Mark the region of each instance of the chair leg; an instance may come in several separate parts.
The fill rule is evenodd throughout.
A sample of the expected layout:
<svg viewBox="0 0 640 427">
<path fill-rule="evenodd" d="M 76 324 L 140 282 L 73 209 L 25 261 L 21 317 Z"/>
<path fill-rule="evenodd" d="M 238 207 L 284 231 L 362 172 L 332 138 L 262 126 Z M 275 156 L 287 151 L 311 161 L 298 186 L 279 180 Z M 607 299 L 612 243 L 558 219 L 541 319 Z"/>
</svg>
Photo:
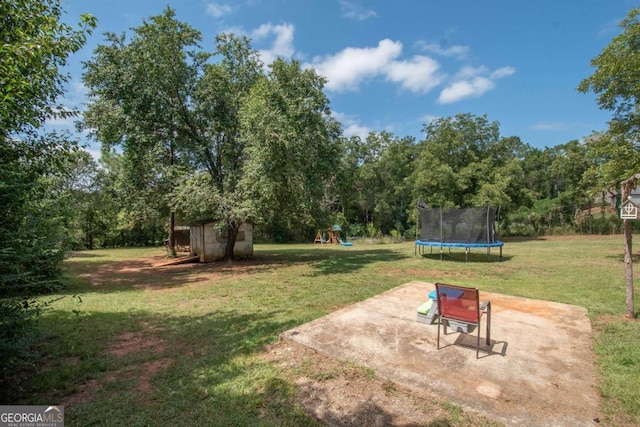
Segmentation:
<svg viewBox="0 0 640 427">
<path fill-rule="evenodd" d="M 481 329 L 479 323 L 477 329 L 478 329 L 477 338 L 476 353 L 476 357 L 478 360 L 479 356 L 479 351 L 480 335 L 480 331 Z"/>
<path fill-rule="evenodd" d="M 490 346 L 490 341 L 491 321 L 491 306 L 489 303 L 487 310 L 487 316 L 486 325 L 487 323 L 486 330 L 486 344 Z"/>
<path fill-rule="evenodd" d="M 441 318 L 438 314 L 438 322 L 437 339 L 437 347 L 438 351 L 440 349 L 439 344 L 440 332 Z"/>
</svg>

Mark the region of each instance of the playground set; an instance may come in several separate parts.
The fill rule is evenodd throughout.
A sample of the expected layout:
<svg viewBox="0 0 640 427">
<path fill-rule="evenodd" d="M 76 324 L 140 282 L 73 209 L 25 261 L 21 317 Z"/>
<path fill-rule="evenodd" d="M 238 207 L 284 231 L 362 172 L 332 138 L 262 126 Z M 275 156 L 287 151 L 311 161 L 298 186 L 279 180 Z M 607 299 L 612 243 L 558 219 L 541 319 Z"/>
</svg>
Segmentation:
<svg viewBox="0 0 640 427">
<path fill-rule="evenodd" d="M 352 242 L 347 242 L 343 241 L 340 235 L 341 231 L 342 231 L 339 225 L 335 224 L 331 227 L 328 227 L 326 231 L 327 235 L 325 239 L 325 233 L 319 229 L 313 243 L 328 244 L 338 244 L 342 246 L 353 246 Z"/>
</svg>

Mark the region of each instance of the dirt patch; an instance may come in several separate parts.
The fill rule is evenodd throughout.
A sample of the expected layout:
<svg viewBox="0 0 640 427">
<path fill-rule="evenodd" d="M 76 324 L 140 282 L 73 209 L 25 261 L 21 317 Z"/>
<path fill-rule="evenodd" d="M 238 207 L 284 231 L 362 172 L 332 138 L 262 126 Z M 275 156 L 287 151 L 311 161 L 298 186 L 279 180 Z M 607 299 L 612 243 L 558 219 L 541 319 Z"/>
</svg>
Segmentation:
<svg viewBox="0 0 640 427">
<path fill-rule="evenodd" d="M 127 332 L 121 335 L 117 341 L 109 347 L 109 353 L 116 356 L 121 357 L 143 351 L 150 351 L 154 353 L 161 353 L 165 351 L 166 346 L 165 341 L 157 336 L 157 332 L 162 330 L 162 328 L 152 328 L 134 332 Z"/>
<path fill-rule="evenodd" d="M 118 288 L 130 288 L 147 290 L 172 292 L 177 291 L 187 286 L 204 284 L 231 276 L 235 278 L 263 271 L 267 271 L 277 268 L 280 264 L 267 261 L 263 259 L 256 259 L 237 260 L 232 263 L 227 262 L 193 263 L 157 266 L 168 260 L 162 256 L 152 256 L 124 261 L 88 265 L 84 267 L 77 273 L 79 277 L 87 279 L 93 287 L 112 290 Z"/>
<path fill-rule="evenodd" d="M 93 399 L 97 392 L 103 388 L 105 384 L 115 381 L 118 376 L 113 372 L 112 372 L 99 379 L 91 379 L 84 383 L 78 386 L 77 391 L 63 399 L 61 403 L 65 408 L 70 407 L 90 401 Z"/>
<path fill-rule="evenodd" d="M 148 398 L 152 395 L 154 388 L 152 382 L 153 377 L 158 373 L 168 369 L 173 362 L 170 358 L 163 358 L 157 360 L 151 361 L 143 364 L 139 369 L 138 384 L 136 387 L 136 391 L 142 394 L 144 398 Z"/>
<path fill-rule="evenodd" d="M 136 384 L 134 388 L 140 399 L 149 399 L 153 392 L 153 376 L 167 369 L 172 363 L 171 358 L 160 358 L 139 365 L 135 364 L 116 372 L 110 372 L 98 379 L 92 379 L 80 385 L 76 392 L 64 399 L 61 404 L 68 407 L 91 401 L 98 392 L 106 385 L 117 380 L 133 380 Z M 107 349 L 108 353 L 118 358 L 136 354 L 142 352 L 160 355 L 166 351 L 166 342 L 157 335 L 164 329 L 155 327 L 149 328 L 144 324 L 145 329 L 134 332 L 127 332 L 120 335 L 116 341 Z"/>
<path fill-rule="evenodd" d="M 322 353 L 291 341 L 282 341 L 268 349 L 263 358 L 279 366 L 294 382 L 296 389 L 296 402 L 304 408 L 305 412 L 324 424 L 331 426 L 382 426 L 453 425 L 459 426 L 496 425 L 500 424 L 479 415 L 456 412 L 452 416 L 449 410 L 450 405 L 430 394 L 408 389 L 379 377 L 370 370 L 347 361 L 331 358 Z"/>
</svg>

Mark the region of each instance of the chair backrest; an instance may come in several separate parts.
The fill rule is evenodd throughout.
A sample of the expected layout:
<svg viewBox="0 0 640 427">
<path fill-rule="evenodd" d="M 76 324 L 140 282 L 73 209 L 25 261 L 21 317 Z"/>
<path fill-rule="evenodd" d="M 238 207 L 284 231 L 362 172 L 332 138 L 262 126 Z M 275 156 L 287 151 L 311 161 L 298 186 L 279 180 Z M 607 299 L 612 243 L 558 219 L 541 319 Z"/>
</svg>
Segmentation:
<svg viewBox="0 0 640 427">
<path fill-rule="evenodd" d="M 469 323 L 479 324 L 482 313 L 480 310 L 479 291 L 477 288 L 472 288 L 453 285 L 448 285 L 440 283 L 436 283 L 436 291 L 439 313 L 442 317 L 461 321 Z"/>
</svg>

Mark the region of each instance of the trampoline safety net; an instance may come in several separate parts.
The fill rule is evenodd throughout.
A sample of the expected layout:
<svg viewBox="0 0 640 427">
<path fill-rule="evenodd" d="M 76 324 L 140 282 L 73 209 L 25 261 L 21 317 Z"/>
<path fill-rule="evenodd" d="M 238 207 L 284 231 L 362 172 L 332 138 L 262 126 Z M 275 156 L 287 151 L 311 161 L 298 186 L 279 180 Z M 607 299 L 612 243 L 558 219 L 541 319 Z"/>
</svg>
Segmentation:
<svg viewBox="0 0 640 427">
<path fill-rule="evenodd" d="M 497 242 L 495 224 L 499 209 L 488 205 L 483 207 L 461 208 L 426 208 L 422 206 L 417 207 L 421 217 L 421 229 L 420 240 L 428 242 L 477 244 L 491 244 Z"/>
</svg>

